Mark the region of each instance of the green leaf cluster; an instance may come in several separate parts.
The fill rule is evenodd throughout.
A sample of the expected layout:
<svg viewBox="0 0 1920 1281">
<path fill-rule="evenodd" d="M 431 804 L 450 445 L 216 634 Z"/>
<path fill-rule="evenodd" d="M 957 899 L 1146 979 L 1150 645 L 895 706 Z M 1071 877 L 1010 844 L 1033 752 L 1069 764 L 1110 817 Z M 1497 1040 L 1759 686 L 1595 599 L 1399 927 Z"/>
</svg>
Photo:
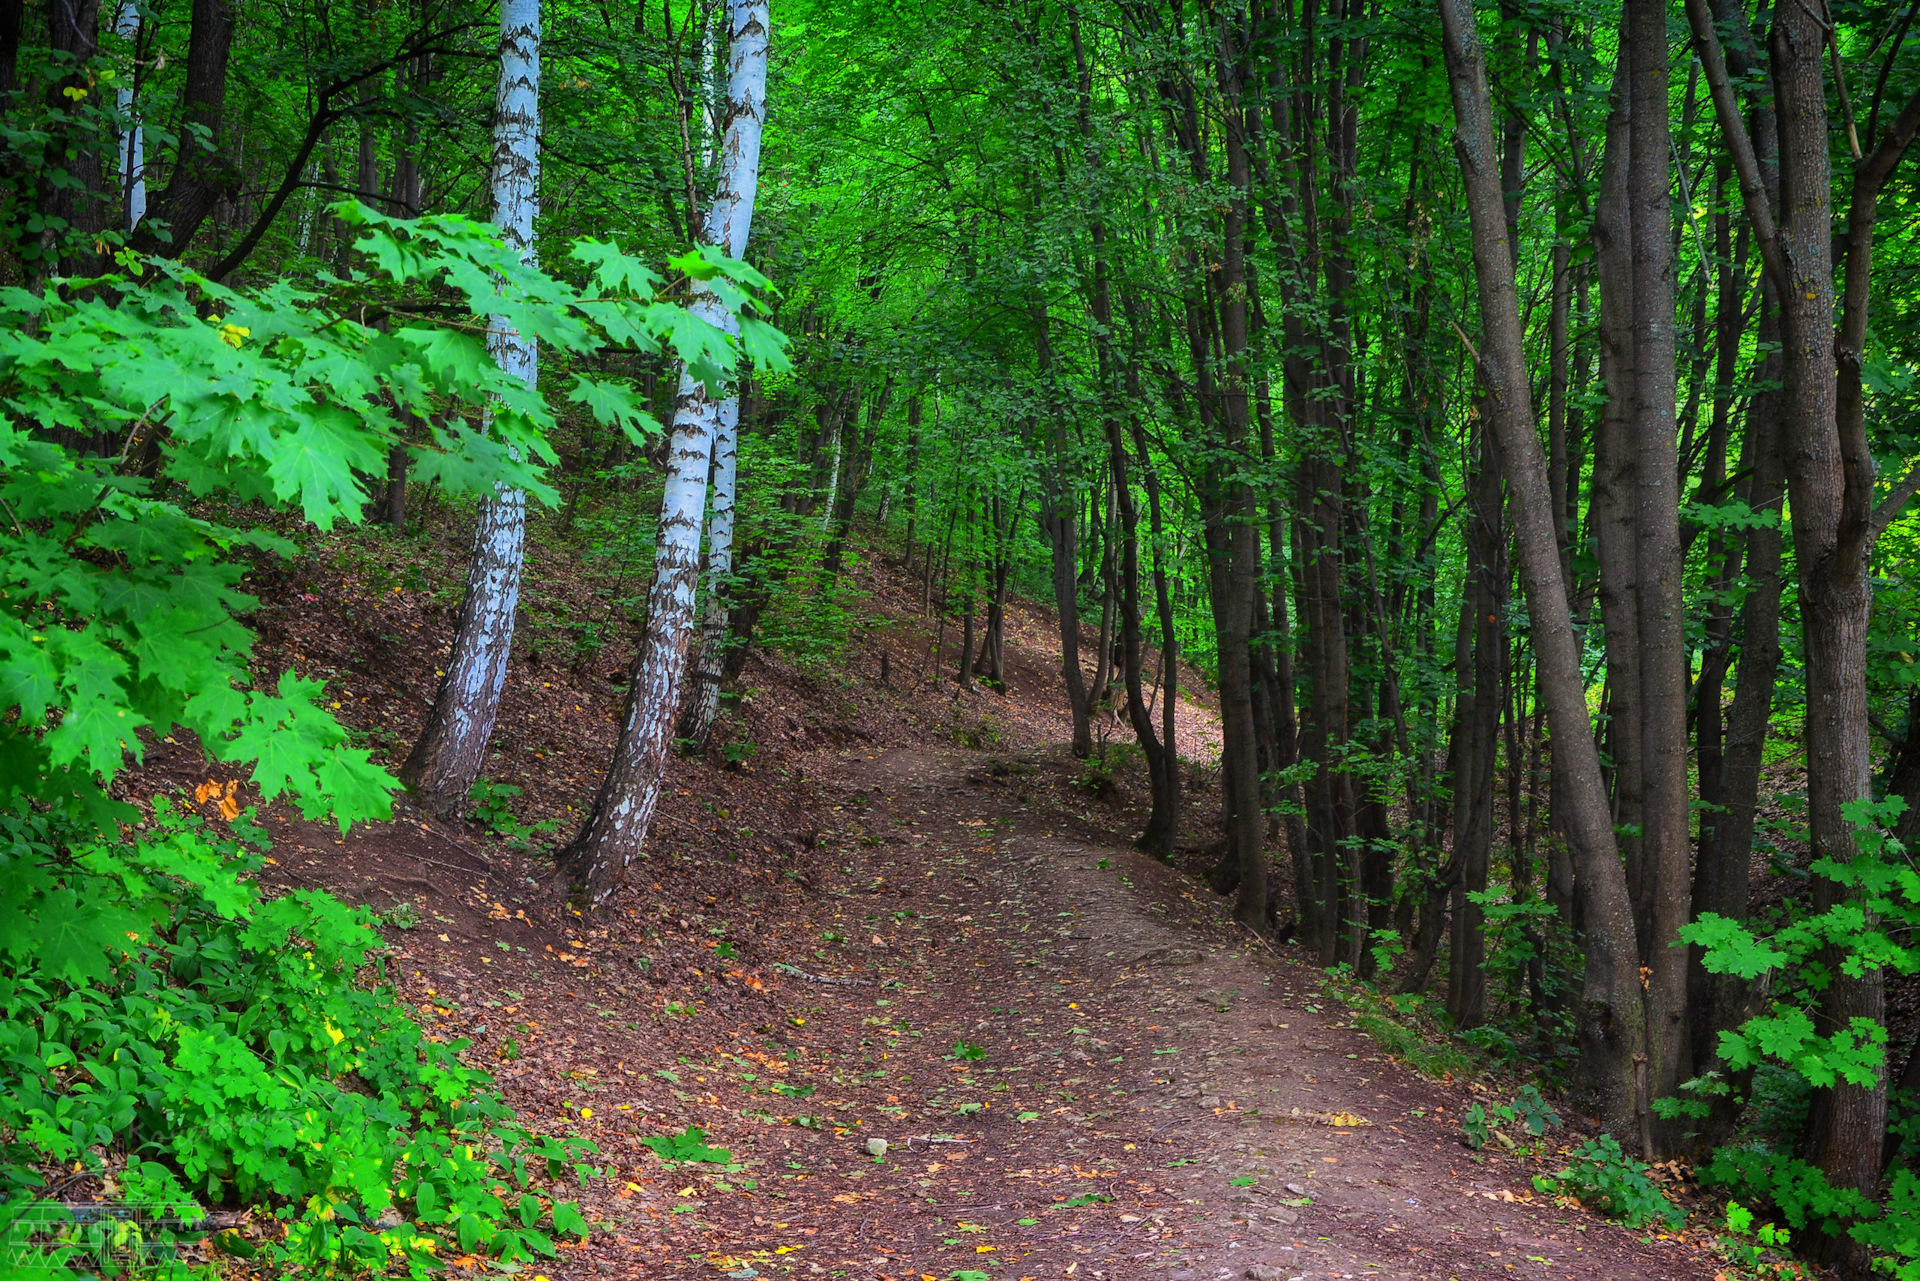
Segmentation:
<svg viewBox="0 0 1920 1281">
<path fill-rule="evenodd" d="M 204 1205 L 257 1205 L 276 1222 L 266 1234 L 219 1239 L 234 1251 L 258 1256 L 278 1274 L 430 1274 L 448 1252 L 483 1252 L 506 1262 L 554 1252 L 554 1234 L 587 1231 L 577 1207 L 563 1199 L 564 1184 L 588 1177 L 591 1143 L 537 1134 L 517 1123 L 482 1073 L 459 1060 L 466 1043 L 430 1038 L 386 989 L 361 982 L 384 950 L 369 913 L 314 890 L 265 899 L 253 879 L 267 845 L 248 821 L 226 835 L 160 798 L 152 820 L 124 840 L 97 840 L 19 805 L 0 817 L 0 952 L 8 960 L 0 988 L 0 1054 L 11 1086 L 0 1099 L 0 1233 L 17 1253 L 47 1266 L 81 1264 L 102 1245 L 97 1222 L 79 1223 L 58 1190 L 77 1171 L 118 1194 L 114 1204 L 167 1212 L 139 1248 L 159 1259 L 176 1239 L 206 1235 Z"/>
</svg>

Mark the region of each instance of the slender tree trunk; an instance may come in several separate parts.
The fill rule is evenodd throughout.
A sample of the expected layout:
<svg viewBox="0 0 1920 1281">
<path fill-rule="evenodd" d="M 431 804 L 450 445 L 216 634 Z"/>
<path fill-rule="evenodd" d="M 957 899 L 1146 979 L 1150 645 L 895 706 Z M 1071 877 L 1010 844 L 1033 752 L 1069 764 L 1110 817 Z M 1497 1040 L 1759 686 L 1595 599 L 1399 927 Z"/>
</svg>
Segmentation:
<svg viewBox="0 0 1920 1281">
<path fill-rule="evenodd" d="M 1243 469 L 1239 476 L 1219 478 L 1220 536 L 1226 547 L 1225 572 L 1214 597 L 1214 614 L 1219 653 L 1223 740 L 1223 785 L 1230 776 L 1229 846 L 1237 850 L 1240 876 L 1233 915 L 1240 923 L 1260 933 L 1268 932 L 1267 858 L 1252 699 L 1253 601 L 1257 584 L 1256 512 Z M 1228 195 L 1223 227 L 1223 252 L 1218 284 L 1218 307 L 1223 368 L 1220 380 L 1222 440 L 1226 451 L 1237 460 L 1246 458 L 1249 423 L 1248 317 L 1245 233 L 1251 174 L 1242 126 L 1225 129 Z M 1218 37 L 1219 88 L 1230 112 L 1245 121 L 1238 109 L 1246 56 L 1237 44 L 1246 35 L 1224 19 Z"/>
<path fill-rule="evenodd" d="M 627 703 L 612 763 L 581 831 L 560 855 L 560 871 L 596 908 L 604 903 L 645 840 L 657 801 L 694 620 L 695 589 L 708 476 L 723 405 L 688 371 L 683 369 L 669 448 L 669 474 L 664 488 L 646 628 L 630 673 Z M 767 0 L 727 0 L 729 74 L 727 120 L 716 193 L 707 210 L 703 239 L 736 255 L 745 251 L 757 192 L 768 66 L 769 20 Z M 713 324 L 724 325 L 727 317 L 715 295 L 701 289 L 693 308 Z"/>
<path fill-rule="evenodd" d="M 1671 223 L 1671 140 L 1667 7 L 1664 0 L 1626 0 L 1626 37 L 1632 45 L 1632 146 L 1627 191 L 1633 224 L 1633 326 L 1638 337 L 1633 438 L 1638 467 L 1635 520 L 1638 642 L 1642 666 L 1640 701 L 1644 799 L 1643 866 L 1651 891 L 1646 1000 L 1650 1098 L 1674 1097 L 1692 1065 L 1687 1014 L 1688 951 L 1678 933 L 1691 918 L 1691 849 L 1686 702 L 1689 668 L 1683 604 L 1675 409 L 1676 369 L 1674 238 Z M 1681 1131 L 1676 1123 L 1653 1125 L 1662 1154 L 1672 1151 Z"/>
<path fill-rule="evenodd" d="M 1578 1016 L 1582 1076 L 1597 1100 L 1603 1123 L 1623 1133 L 1638 1120 L 1635 1056 L 1645 1053 L 1645 1032 L 1632 916 L 1589 722 L 1580 656 L 1558 552 L 1546 461 L 1534 423 L 1512 256 L 1506 236 L 1483 51 L 1470 0 L 1439 0 L 1443 43 L 1458 126 L 1456 145 L 1465 182 L 1484 342 L 1480 374 L 1487 388 L 1490 424 L 1509 487 L 1518 551 L 1541 684 L 1556 747 L 1556 763 L 1566 770 L 1567 821 L 1587 927 L 1586 972 Z"/>
<path fill-rule="evenodd" d="M 134 101 L 137 76 L 127 75 L 118 91 L 118 108 L 126 121 L 119 146 L 121 215 L 121 226 L 129 231 L 137 227 L 146 214 L 147 202 L 145 171 L 144 129 Z M 114 27 L 118 35 L 137 51 L 142 21 L 137 6 L 130 0 L 121 0 L 115 14 Z"/>
<path fill-rule="evenodd" d="M 912 575 L 919 496 L 918 465 L 921 433 L 922 403 L 920 396 L 915 395 L 907 403 L 908 448 L 905 460 L 902 501 L 907 516 L 902 564 L 908 575 Z"/>
<path fill-rule="evenodd" d="M 1601 374 L 1607 397 L 1597 429 L 1591 518 L 1599 564 L 1599 592 L 1606 643 L 1606 742 L 1611 764 L 1613 819 L 1624 857 L 1642 959 L 1646 959 L 1652 916 L 1649 901 L 1653 885 L 1643 859 L 1645 753 L 1642 743 L 1642 661 L 1638 614 L 1641 600 L 1635 532 L 1635 495 L 1639 477 L 1634 422 L 1639 341 L 1635 327 L 1634 237 L 1637 231 L 1628 189 L 1631 180 L 1633 56 L 1622 20 L 1622 50 L 1617 59 L 1595 219 L 1600 300 Z"/>
<path fill-rule="evenodd" d="M 692 667 L 692 686 L 677 734 L 692 743 L 696 751 L 703 750 L 719 710 L 728 646 L 737 468 L 740 396 L 727 396 L 719 406 L 713 445 L 712 490 L 709 511 L 698 655 Z"/>
<path fill-rule="evenodd" d="M 1499 586 L 1506 578 L 1498 461 L 1490 434 L 1482 427 L 1468 533 L 1469 563 L 1462 610 L 1471 610 L 1471 660 L 1463 655 L 1460 667 L 1462 678 L 1456 710 L 1458 748 L 1454 781 L 1454 858 L 1459 866 L 1452 882 L 1451 938 L 1447 1008 L 1455 1027 L 1464 1030 L 1480 1025 L 1486 1019 L 1486 983 L 1484 967 L 1484 910 L 1469 897 L 1488 888 L 1494 821 L 1494 780 L 1500 716 L 1499 679 Z"/>
<path fill-rule="evenodd" d="M 465 594 L 444 674 L 426 723 L 400 775 L 423 806 L 434 814 L 448 816 L 464 805 L 486 762 L 510 659 L 524 555 L 526 494 L 504 487 L 484 501 L 474 539 Z M 496 226 L 527 262 L 535 259 L 534 226 L 538 211 L 541 49 L 540 0 L 506 0 L 501 11 L 501 67 L 496 105 L 491 181 Z M 488 347 L 501 368 L 537 387 L 537 344 L 533 336 L 517 334 L 499 317 L 489 326 Z"/>
<path fill-rule="evenodd" d="M 1076 757 L 1085 759 L 1092 751 L 1089 700 L 1080 658 L 1078 595 L 1077 494 L 1071 479 L 1073 474 L 1064 407 L 1054 401 L 1054 363 L 1049 319 L 1045 306 L 1034 309 L 1034 341 L 1044 389 L 1050 402 L 1045 409 L 1049 444 L 1046 466 L 1043 517 L 1052 553 L 1052 578 L 1061 645 L 1061 669 L 1068 698 L 1071 723 L 1071 751 Z"/>
</svg>

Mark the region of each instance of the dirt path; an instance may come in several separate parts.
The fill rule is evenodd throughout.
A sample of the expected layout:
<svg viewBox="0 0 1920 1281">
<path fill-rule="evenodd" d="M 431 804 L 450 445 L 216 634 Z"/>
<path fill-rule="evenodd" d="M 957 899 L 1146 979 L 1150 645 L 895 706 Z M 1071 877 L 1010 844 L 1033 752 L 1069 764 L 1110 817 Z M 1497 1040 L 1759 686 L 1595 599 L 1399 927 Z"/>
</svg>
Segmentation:
<svg viewBox="0 0 1920 1281">
<path fill-rule="evenodd" d="M 796 1143 L 807 1186 L 785 1190 L 781 1215 L 804 1251 L 770 1256 L 711 1216 L 709 1267 L 733 1263 L 735 1277 L 783 1272 L 879 1277 L 1023 1277 L 1314 1278 L 1352 1276 L 1711 1277 L 1712 1269 L 1679 1242 L 1650 1242 L 1532 1197 L 1522 1171 L 1495 1158 L 1477 1165 L 1456 1138 L 1464 1092 L 1417 1078 L 1339 1022 L 1341 1007 L 1316 999 L 1308 968 L 1234 932 L 1210 894 L 1111 840 L 1081 815 L 1045 759 L 896 750 L 848 758 L 822 785 L 848 819 L 841 931 L 863 942 L 862 986 L 809 982 L 802 1020 L 882 1032 L 838 1049 L 840 1064 L 864 1054 L 866 1082 L 890 1101 L 848 1100 L 837 1128 Z M 867 1156 L 867 1138 L 890 1140 L 883 1164 Z M 984 1057 L 947 1057 L 963 1041 Z"/>
<path fill-rule="evenodd" d="M 844 1277 L 878 1281 L 971 1281 L 1485 1276 L 1707 1278 L 1715 1271 L 1689 1244 L 1636 1236 L 1531 1196 L 1527 1171 L 1498 1156 L 1478 1163 L 1457 1140 L 1466 1089 L 1419 1079 L 1353 1030 L 1293 948 L 1275 953 L 1229 922 L 1225 901 L 1126 844 L 1135 816 L 1072 785 L 1057 664 L 1044 611 L 1011 609 L 1008 688 L 963 695 L 937 677 L 889 688 L 868 649 L 830 681 L 772 662 L 751 666 L 743 768 L 677 758 L 648 849 L 606 911 L 583 918 L 551 891 L 548 859 L 519 841 L 410 813 L 342 836 L 279 805 L 268 812 L 282 888 L 321 886 L 388 913 L 389 978 L 435 1037 L 463 1040 L 528 1126 L 592 1138 L 605 1175 L 578 1192 L 595 1233 L 528 1271 L 552 1279 Z M 445 625 L 414 596 L 359 592 L 323 575 L 280 585 L 300 601 L 352 601 L 352 609 L 279 640 L 287 656 L 339 677 L 343 699 L 375 741 L 410 742 L 428 692 L 406 682 L 431 665 Z M 531 668 L 511 686 L 493 778 L 525 788 L 519 815 L 567 829 L 609 747 L 619 694 L 590 673 Z M 925 668 L 930 639 L 914 588 L 881 577 L 870 585 L 898 674 Z M 192 788 L 209 767 L 185 748 L 151 755 L 138 794 Z M 651 1145 L 698 1126 L 716 1159 L 667 1164 Z M 1182 699 L 1182 756 L 1211 758 L 1208 716 Z M 355 676 L 357 656 L 395 636 L 415 646 L 412 659 Z M 1205 841 L 1217 794 L 1189 795 L 1194 841 Z"/>
</svg>

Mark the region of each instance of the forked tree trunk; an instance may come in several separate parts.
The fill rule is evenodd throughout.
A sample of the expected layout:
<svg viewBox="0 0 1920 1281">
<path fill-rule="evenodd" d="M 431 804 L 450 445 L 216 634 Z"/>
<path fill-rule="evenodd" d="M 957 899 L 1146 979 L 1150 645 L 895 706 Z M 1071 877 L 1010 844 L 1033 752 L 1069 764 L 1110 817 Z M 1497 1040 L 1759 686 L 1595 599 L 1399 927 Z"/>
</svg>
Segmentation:
<svg viewBox="0 0 1920 1281">
<path fill-rule="evenodd" d="M 1838 335 L 1833 331 L 1832 191 L 1824 62 L 1826 32 L 1817 15 L 1787 6 L 1776 14 L 1771 51 L 1778 112 L 1781 217 L 1776 225 L 1753 142 L 1746 133 L 1714 25 L 1704 0 L 1687 0 L 1688 16 L 1765 268 L 1781 302 L 1783 381 L 1780 422 L 1802 608 L 1807 687 L 1805 722 L 1810 842 L 1814 859 L 1849 865 L 1859 853 L 1844 807 L 1871 795 L 1865 651 L 1871 602 L 1865 574 L 1874 539 L 1912 492 L 1904 485 L 1874 510 L 1874 465 L 1864 429 L 1861 367 L 1867 331 L 1871 258 L 1878 191 L 1920 129 L 1920 95 L 1915 95 L 1854 169 L 1847 220 L 1844 299 Z M 1811 1158 L 1834 1184 L 1872 1194 L 1879 1182 L 1887 1108 L 1885 1075 L 1866 1084 L 1840 1081 L 1816 1094 L 1809 1122 Z M 1863 1020 L 1885 1025 L 1884 983 L 1879 968 L 1848 975 L 1828 952 L 1829 983 L 1820 996 L 1815 1029 L 1830 1036 Z M 1815 876 L 1813 908 L 1823 912 L 1858 893 L 1829 877 Z M 1830 1258 L 1857 1266 L 1865 1264 L 1857 1242 L 1830 1235 L 1823 1244 Z"/>
<path fill-rule="evenodd" d="M 448 659 L 428 720 L 400 774 L 424 808 L 443 817 L 463 806 L 486 761 L 510 659 L 524 556 L 526 494 L 521 490 L 501 488 L 483 504 L 470 558 L 466 591 Z M 495 223 L 508 244 L 530 263 L 536 257 L 535 220 L 538 212 L 541 48 L 540 0 L 505 0 L 501 12 L 501 57 L 491 171 Z M 513 331 L 497 317 L 489 326 L 488 347 L 500 367 L 532 386 L 538 384 L 536 339 Z"/>
<path fill-rule="evenodd" d="M 1566 771 L 1567 824 L 1587 930 L 1586 970 L 1578 1017 L 1582 1073 L 1606 1125 L 1624 1134 L 1638 1119 L 1635 1058 L 1644 1052 L 1645 1033 L 1633 922 L 1589 721 L 1580 654 L 1558 552 L 1546 461 L 1534 423 L 1513 263 L 1507 241 L 1483 50 L 1470 0 L 1438 0 L 1446 62 L 1458 126 L 1456 143 L 1465 182 L 1484 342 L 1480 372 L 1487 389 L 1490 424 L 1505 472 L 1540 679 L 1559 766 Z"/>
<path fill-rule="evenodd" d="M 701 535 L 712 453 L 725 399 L 710 398 L 707 388 L 683 368 L 674 418 L 645 632 L 629 675 L 629 691 L 613 760 L 581 831 L 559 856 L 561 873 L 595 907 L 602 905 L 644 843 L 656 807 L 693 626 Z M 727 121 L 716 193 L 706 212 L 705 242 L 743 253 L 756 197 L 767 82 L 769 17 L 767 0 L 728 0 L 729 69 Z M 701 289 L 692 308 L 712 324 L 727 326 L 727 314 L 714 294 Z"/>
</svg>

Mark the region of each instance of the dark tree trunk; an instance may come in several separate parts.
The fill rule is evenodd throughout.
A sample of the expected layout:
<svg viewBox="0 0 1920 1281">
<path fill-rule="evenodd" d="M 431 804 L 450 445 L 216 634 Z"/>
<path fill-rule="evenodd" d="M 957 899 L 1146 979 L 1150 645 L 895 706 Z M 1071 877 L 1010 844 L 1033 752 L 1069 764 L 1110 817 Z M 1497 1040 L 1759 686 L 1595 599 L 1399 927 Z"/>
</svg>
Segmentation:
<svg viewBox="0 0 1920 1281">
<path fill-rule="evenodd" d="M 1454 779 L 1454 858 L 1459 867 L 1452 888 L 1451 937 L 1447 1008 L 1455 1027 L 1464 1031 L 1485 1022 L 1484 910 L 1468 896 L 1487 890 L 1494 823 L 1494 779 L 1500 715 L 1499 666 L 1499 600 L 1506 575 L 1498 463 L 1491 435 L 1481 428 L 1472 507 L 1467 530 L 1468 576 L 1461 609 L 1470 616 L 1471 658 L 1461 655 L 1456 720 L 1457 750 Z"/>
<path fill-rule="evenodd" d="M 168 185 L 150 200 L 147 216 L 131 238 L 135 250 L 175 258 L 182 254 L 218 201 L 236 191 L 241 176 L 224 151 L 223 119 L 229 57 L 234 33 L 234 13 L 230 0 L 193 0 L 185 76 L 183 124 Z M 203 129 L 211 144 L 211 151 L 197 140 L 196 134 Z"/>
<path fill-rule="evenodd" d="M 1456 144 L 1465 183 L 1484 342 L 1480 375 L 1487 388 L 1488 418 L 1508 484 L 1541 688 L 1556 746 L 1556 764 L 1565 768 L 1568 830 L 1586 922 L 1586 969 L 1580 1008 L 1581 1073 L 1605 1124 L 1623 1133 L 1637 1121 L 1634 1057 L 1644 1053 L 1645 1035 L 1632 915 L 1588 719 L 1585 683 L 1558 551 L 1546 460 L 1535 428 L 1512 258 L 1506 235 L 1484 59 L 1472 6 L 1465 0 L 1439 0 L 1445 56 L 1458 125 Z"/>
</svg>

